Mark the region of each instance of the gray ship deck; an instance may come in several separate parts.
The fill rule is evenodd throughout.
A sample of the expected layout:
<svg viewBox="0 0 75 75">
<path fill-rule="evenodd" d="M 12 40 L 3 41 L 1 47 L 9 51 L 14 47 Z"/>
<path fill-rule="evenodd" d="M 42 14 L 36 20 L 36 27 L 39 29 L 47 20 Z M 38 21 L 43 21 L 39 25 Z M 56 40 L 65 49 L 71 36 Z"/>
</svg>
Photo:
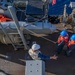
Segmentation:
<svg viewBox="0 0 75 75">
<path fill-rule="evenodd" d="M 0 44 L 0 70 L 1 70 L 5 71 L 8 75 L 25 75 L 25 57 L 27 53 L 28 52 L 22 49 L 18 50 L 19 51 L 14 51 L 14 50 L 11 45 L 4 45 Z M 75 51 L 74 52 L 72 56 L 71 57 L 67 57 L 64 55 L 64 51 L 62 51 L 62 52 L 58 58 L 58 60 L 50 60 L 46 61 L 46 75 L 75 75 L 75 53 L 74 55 Z M 46 54 L 47 55 L 51 55 L 55 54 L 56 48 L 55 44 L 52 43 L 41 38 L 32 37 L 32 38 L 35 42 L 37 39 L 37 44 L 38 42 L 41 46 L 41 49 L 42 53 Z M 58 32 L 56 33 L 55 33 L 51 35 L 48 36 L 48 38 L 54 41 L 56 41 L 57 38 L 59 34 Z M 62 29 L 62 25 L 55 25 L 61 30 Z M 71 30 L 68 30 L 70 35 L 72 34 Z"/>
</svg>

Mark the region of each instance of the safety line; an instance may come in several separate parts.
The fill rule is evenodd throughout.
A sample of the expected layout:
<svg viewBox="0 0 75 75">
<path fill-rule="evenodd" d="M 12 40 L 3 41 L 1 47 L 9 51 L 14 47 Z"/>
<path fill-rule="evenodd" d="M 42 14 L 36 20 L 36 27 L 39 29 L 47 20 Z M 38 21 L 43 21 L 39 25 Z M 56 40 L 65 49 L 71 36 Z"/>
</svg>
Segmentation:
<svg viewBox="0 0 75 75">
<path fill-rule="evenodd" d="M 56 42 L 48 39 L 42 36 L 39 36 L 41 34 L 38 34 L 30 30 L 25 28 L 26 30 L 32 33 L 36 36 L 38 36 L 44 39 L 55 44 Z"/>
</svg>

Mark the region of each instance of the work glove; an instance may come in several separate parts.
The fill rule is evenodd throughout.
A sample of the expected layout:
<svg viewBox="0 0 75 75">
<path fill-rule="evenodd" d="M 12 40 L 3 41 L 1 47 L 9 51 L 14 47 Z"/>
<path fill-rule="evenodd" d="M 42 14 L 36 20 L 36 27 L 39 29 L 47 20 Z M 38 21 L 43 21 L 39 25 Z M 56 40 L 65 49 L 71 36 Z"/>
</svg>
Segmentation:
<svg viewBox="0 0 75 75">
<path fill-rule="evenodd" d="M 50 57 L 50 59 L 57 60 L 58 56 L 54 55 Z"/>
</svg>

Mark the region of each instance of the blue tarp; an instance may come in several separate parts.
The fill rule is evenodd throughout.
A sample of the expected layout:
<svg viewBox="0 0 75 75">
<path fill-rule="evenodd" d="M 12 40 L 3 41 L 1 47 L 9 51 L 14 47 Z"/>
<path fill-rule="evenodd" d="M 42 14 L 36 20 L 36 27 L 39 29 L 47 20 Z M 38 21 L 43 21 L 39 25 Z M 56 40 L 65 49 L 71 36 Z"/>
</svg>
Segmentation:
<svg viewBox="0 0 75 75">
<path fill-rule="evenodd" d="M 39 15 L 44 14 L 43 10 L 39 8 L 34 7 L 30 5 L 28 5 L 26 10 L 26 14 L 33 14 L 31 15 L 37 14 L 41 14 Z"/>
<path fill-rule="evenodd" d="M 49 7 L 49 13 L 47 14 L 52 15 L 62 15 L 64 10 L 64 6 L 66 3 L 67 7 L 67 12 L 69 15 L 72 11 L 72 10 L 69 5 L 71 1 L 72 2 L 75 2 L 75 0 L 56 0 L 56 4 L 54 5 L 50 4 Z"/>
<path fill-rule="evenodd" d="M 56 0 L 56 4 L 55 5 L 51 5 L 53 4 L 51 3 L 50 2 L 48 15 L 62 15 L 63 13 L 65 3 L 67 6 L 67 12 L 69 15 L 72 11 L 72 10 L 69 6 L 70 2 L 75 2 L 75 0 Z M 43 10 L 40 9 L 32 6 L 29 6 L 28 4 L 27 9 L 27 14 L 44 14 Z"/>
</svg>

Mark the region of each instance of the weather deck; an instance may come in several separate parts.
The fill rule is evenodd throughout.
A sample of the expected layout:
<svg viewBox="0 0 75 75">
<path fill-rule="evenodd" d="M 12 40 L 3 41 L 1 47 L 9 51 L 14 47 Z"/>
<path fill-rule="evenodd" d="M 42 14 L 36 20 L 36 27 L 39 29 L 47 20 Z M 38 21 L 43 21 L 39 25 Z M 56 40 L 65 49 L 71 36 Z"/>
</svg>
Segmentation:
<svg viewBox="0 0 75 75">
<path fill-rule="evenodd" d="M 22 49 L 18 50 L 19 51 L 14 51 L 14 50 L 11 45 L 6 45 L 0 44 L 0 70 L 6 71 L 5 72 L 9 75 L 25 75 L 25 65 L 26 57 L 25 57 L 27 53 L 28 52 Z M 46 61 L 46 75 L 75 75 L 75 50 L 72 56 L 70 57 L 66 57 L 64 54 L 64 49 L 60 55 L 59 54 L 58 60 L 50 60 Z M 48 41 L 38 37 L 33 37 L 31 38 L 35 41 L 37 41 L 37 43 L 41 45 L 41 49 L 42 53 L 46 54 L 47 55 L 54 55 L 56 51 L 56 47 L 57 48 L 54 43 Z M 59 32 L 57 32 L 53 34 L 48 36 L 48 38 L 54 41 L 56 41 L 59 34 Z M 61 24 L 57 25 L 60 30 L 59 31 L 63 28 Z M 68 30 L 70 35 L 72 34 L 72 31 L 70 30 Z"/>
</svg>

